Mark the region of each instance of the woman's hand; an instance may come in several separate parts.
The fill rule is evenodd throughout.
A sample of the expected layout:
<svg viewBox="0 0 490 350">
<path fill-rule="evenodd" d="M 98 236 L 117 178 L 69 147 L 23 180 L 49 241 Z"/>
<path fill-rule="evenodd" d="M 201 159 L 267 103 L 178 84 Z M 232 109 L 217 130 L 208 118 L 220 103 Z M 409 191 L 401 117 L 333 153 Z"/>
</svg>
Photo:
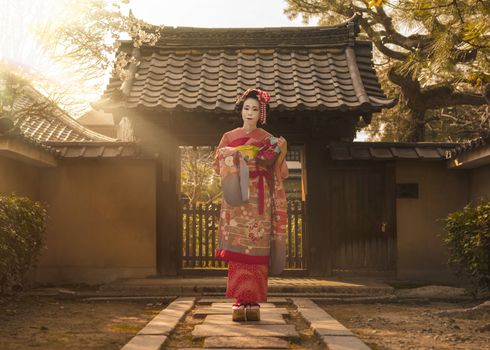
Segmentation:
<svg viewBox="0 0 490 350">
<path fill-rule="evenodd" d="M 287 152 L 287 142 L 281 135 L 278 140 L 278 145 L 280 149 L 282 154 L 286 154 Z"/>
</svg>

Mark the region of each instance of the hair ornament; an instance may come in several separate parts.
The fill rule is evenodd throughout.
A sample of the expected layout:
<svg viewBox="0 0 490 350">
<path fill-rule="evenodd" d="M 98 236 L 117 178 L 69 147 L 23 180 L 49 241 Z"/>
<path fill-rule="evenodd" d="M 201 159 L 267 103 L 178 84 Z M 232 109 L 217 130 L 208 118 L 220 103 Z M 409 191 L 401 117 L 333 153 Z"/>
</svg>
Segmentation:
<svg viewBox="0 0 490 350">
<path fill-rule="evenodd" d="M 257 95 L 259 103 L 259 120 L 261 124 L 266 124 L 266 117 L 267 119 L 266 111 L 266 107 L 270 100 L 270 94 L 267 92 L 260 89 L 252 88 L 248 88 L 242 95 L 237 98 L 237 103 L 244 102 L 248 97 L 251 92 L 255 92 Z"/>
</svg>

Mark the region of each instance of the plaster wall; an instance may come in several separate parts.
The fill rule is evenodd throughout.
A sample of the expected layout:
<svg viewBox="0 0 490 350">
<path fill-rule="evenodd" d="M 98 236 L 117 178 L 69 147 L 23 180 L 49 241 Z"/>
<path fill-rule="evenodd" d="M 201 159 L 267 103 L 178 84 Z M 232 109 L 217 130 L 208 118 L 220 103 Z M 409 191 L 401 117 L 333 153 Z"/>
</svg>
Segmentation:
<svg viewBox="0 0 490 350">
<path fill-rule="evenodd" d="M 444 232 L 442 219 L 450 212 L 461 209 L 468 202 L 470 189 L 468 173 L 464 171 L 452 171 L 448 169 L 444 161 L 398 161 L 396 165 L 396 183 L 418 183 L 418 198 L 397 198 L 396 203 L 397 227 L 397 277 L 402 280 L 437 282 L 456 282 L 457 278 L 446 265 L 448 255 L 443 243 Z"/>
<path fill-rule="evenodd" d="M 9 194 L 14 193 L 20 196 L 25 196 L 35 200 L 39 200 L 39 171 L 37 167 L 18 160 L 0 156 L 0 194 Z"/>
<path fill-rule="evenodd" d="M 471 170 L 470 175 L 470 198 L 473 203 L 477 204 L 481 198 L 486 200 L 490 200 L 490 165 L 487 165 Z"/>
<path fill-rule="evenodd" d="M 40 180 L 40 198 L 47 203 L 50 220 L 48 224 L 47 243 L 34 277 L 37 282 L 76 283 L 85 283 L 94 284 L 112 281 L 119 278 L 135 278 L 156 275 L 156 238 L 155 167 L 153 162 L 146 160 L 136 160 L 112 159 L 94 160 L 80 159 L 61 161 L 58 167 L 43 171 Z"/>
</svg>

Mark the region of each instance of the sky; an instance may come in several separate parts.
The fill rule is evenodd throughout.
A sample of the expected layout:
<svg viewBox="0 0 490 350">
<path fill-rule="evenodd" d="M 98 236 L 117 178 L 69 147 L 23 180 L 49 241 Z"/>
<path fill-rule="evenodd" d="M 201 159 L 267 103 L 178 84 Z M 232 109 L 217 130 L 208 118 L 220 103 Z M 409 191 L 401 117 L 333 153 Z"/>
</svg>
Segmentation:
<svg viewBox="0 0 490 350">
<path fill-rule="evenodd" d="M 293 26 L 301 26 L 305 25 L 300 17 L 290 21 L 282 11 L 287 7 L 285 1 L 281 0 L 249 0 L 245 1 L 235 0 L 173 0 L 169 1 L 161 0 L 132 0 L 130 6 L 136 17 L 141 18 L 153 24 L 162 24 L 170 26 L 215 27 L 270 27 Z M 309 25 L 316 25 L 314 21 Z"/>
</svg>

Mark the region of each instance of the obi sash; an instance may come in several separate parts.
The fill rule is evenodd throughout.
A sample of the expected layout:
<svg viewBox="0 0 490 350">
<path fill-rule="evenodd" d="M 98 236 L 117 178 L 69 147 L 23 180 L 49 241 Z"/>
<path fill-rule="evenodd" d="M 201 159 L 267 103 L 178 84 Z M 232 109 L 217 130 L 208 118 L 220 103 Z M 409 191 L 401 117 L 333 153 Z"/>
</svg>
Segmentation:
<svg viewBox="0 0 490 350">
<path fill-rule="evenodd" d="M 234 140 L 227 146 L 231 147 L 235 147 L 245 156 L 262 160 L 273 160 L 279 154 L 280 150 L 276 143 L 260 144 L 246 144 L 251 138 L 245 137 Z M 256 170 L 250 171 L 248 175 L 251 178 L 258 178 L 258 206 L 259 214 L 263 216 L 265 204 L 264 181 L 268 181 L 270 186 L 272 179 L 272 172 L 264 168 L 260 168 L 256 165 Z"/>
</svg>

